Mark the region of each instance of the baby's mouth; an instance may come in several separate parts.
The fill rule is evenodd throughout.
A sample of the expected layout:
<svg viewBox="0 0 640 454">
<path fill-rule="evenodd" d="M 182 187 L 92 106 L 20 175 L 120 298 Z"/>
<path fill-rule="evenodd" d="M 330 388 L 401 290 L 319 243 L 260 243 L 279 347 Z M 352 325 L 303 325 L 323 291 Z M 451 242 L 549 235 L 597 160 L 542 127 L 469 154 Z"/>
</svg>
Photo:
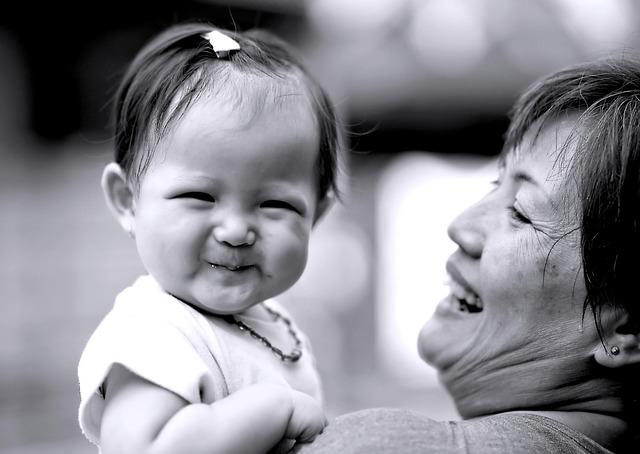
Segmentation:
<svg viewBox="0 0 640 454">
<path fill-rule="evenodd" d="M 209 261 L 209 265 L 214 269 L 224 269 L 230 271 L 236 272 L 243 271 L 247 270 L 253 267 L 253 265 L 226 265 L 215 263 L 210 263 Z"/>
<path fill-rule="evenodd" d="M 478 313 L 483 311 L 483 303 L 480 297 L 469 289 L 463 286 L 455 280 L 450 279 L 449 284 L 451 295 L 457 300 L 458 308 L 461 312 Z"/>
</svg>

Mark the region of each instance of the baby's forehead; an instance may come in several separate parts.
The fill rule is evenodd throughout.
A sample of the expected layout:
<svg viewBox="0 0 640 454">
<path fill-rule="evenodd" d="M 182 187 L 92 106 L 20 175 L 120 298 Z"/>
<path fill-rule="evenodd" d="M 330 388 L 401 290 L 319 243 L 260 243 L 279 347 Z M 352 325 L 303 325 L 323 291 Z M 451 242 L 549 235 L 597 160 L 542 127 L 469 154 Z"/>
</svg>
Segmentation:
<svg viewBox="0 0 640 454">
<path fill-rule="evenodd" d="M 166 124 L 165 133 L 170 132 L 176 124 L 198 103 L 213 103 L 223 112 L 238 118 L 245 118 L 247 123 L 267 111 L 288 109 L 302 112 L 306 111 L 316 117 L 313 95 L 302 73 L 295 70 L 279 73 L 268 73 L 255 70 L 250 71 L 236 69 L 229 66 L 219 68 L 202 70 L 192 76 L 191 80 L 178 90 L 172 100 L 167 118 L 172 119 Z"/>
<path fill-rule="evenodd" d="M 189 81 L 178 89 L 164 112 L 157 112 L 157 128 L 148 131 L 148 159 L 153 160 L 160 158 L 158 148 L 161 143 L 170 140 L 176 129 L 189 115 L 198 115 L 204 104 L 215 105 L 219 114 L 233 117 L 236 122 L 235 128 L 240 129 L 251 127 L 255 119 L 276 110 L 287 110 L 296 112 L 303 116 L 308 112 L 318 124 L 317 114 L 314 107 L 314 98 L 304 79 L 304 75 L 294 71 L 278 74 L 264 73 L 257 71 L 238 70 L 227 66 L 221 68 L 201 70 L 193 74 Z"/>
<path fill-rule="evenodd" d="M 300 72 L 293 69 L 285 72 L 275 73 L 266 73 L 256 70 L 239 70 L 227 66 L 222 77 L 215 75 L 206 79 L 206 84 L 204 92 L 204 96 L 216 98 L 234 108 L 259 108 L 268 105 L 275 107 L 297 103 L 311 107 L 311 93 L 306 83 L 305 76 Z"/>
</svg>

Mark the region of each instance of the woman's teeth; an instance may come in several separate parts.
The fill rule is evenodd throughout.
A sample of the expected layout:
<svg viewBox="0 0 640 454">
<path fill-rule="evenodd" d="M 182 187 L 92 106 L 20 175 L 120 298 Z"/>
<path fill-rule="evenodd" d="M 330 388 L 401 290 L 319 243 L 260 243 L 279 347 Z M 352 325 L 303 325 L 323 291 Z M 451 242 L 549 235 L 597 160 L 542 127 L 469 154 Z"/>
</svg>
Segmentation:
<svg viewBox="0 0 640 454">
<path fill-rule="evenodd" d="M 451 293 L 458 301 L 458 307 L 460 311 L 474 313 L 481 312 L 483 309 L 483 303 L 479 296 L 464 287 L 454 280 L 450 278 L 449 285 Z"/>
</svg>

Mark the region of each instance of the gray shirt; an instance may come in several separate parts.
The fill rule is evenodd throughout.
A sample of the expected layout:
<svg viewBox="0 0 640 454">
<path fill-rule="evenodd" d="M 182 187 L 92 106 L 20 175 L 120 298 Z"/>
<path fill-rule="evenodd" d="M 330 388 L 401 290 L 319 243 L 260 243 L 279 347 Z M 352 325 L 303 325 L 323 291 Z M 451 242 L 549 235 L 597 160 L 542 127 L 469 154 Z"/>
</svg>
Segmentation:
<svg viewBox="0 0 640 454">
<path fill-rule="evenodd" d="M 301 454 L 336 454 L 377 453 L 426 454 L 430 453 L 447 454 L 559 454 L 587 453 L 594 454 L 613 454 L 609 450 L 582 434 L 549 418 L 528 414 L 501 414 L 461 421 L 436 421 L 414 412 L 395 409 L 369 409 L 341 416 L 332 421 L 322 434 L 311 444 L 301 446 L 297 452 Z"/>
</svg>

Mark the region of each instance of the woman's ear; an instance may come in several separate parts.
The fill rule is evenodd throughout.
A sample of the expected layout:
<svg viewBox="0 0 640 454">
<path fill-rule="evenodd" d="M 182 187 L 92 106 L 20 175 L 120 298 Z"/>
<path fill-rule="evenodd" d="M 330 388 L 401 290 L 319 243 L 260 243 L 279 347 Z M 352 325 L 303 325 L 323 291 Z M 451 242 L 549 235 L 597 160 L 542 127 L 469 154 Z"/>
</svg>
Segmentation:
<svg viewBox="0 0 640 454">
<path fill-rule="evenodd" d="M 631 322 L 628 314 L 617 311 L 615 316 L 603 323 L 603 339 L 594 352 L 594 356 L 597 363 L 603 366 L 611 368 L 616 368 L 629 365 L 640 364 L 640 326 L 636 323 Z"/>
<path fill-rule="evenodd" d="M 106 165 L 103 171 L 101 184 L 107 205 L 125 231 L 133 238 L 135 229 L 135 201 L 133 191 L 127 181 L 126 174 L 117 163 L 112 162 Z"/>
</svg>

